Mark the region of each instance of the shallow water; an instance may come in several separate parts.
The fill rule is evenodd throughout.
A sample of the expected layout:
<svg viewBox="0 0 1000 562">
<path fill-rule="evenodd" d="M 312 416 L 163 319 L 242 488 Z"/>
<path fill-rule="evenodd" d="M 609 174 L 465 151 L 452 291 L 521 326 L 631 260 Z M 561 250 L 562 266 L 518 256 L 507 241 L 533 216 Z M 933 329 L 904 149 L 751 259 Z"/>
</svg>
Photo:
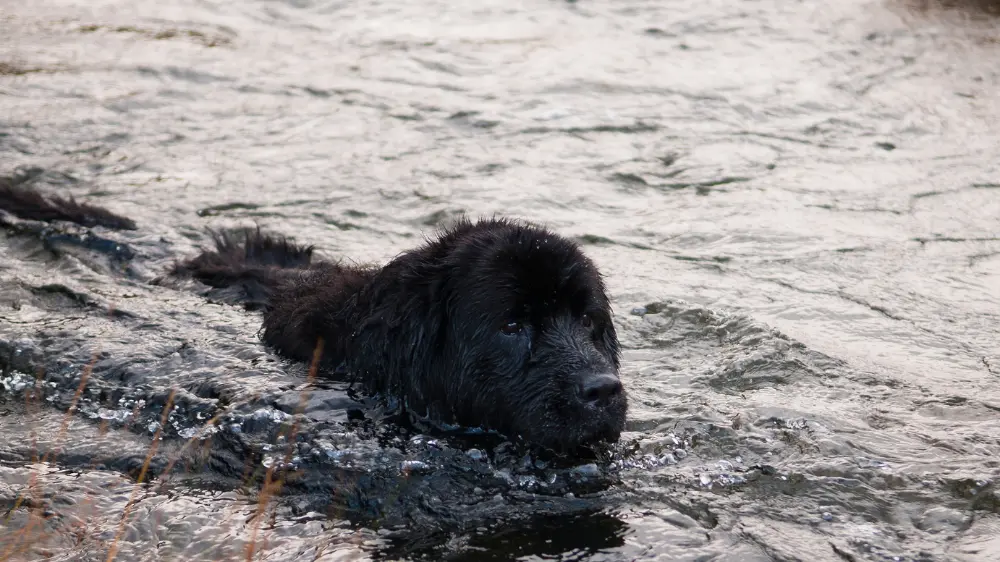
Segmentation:
<svg viewBox="0 0 1000 562">
<path fill-rule="evenodd" d="M 0 559 L 104 560 L 113 548 L 120 560 L 230 559 L 265 559 L 639 560 L 994 560 L 1000 557 L 1000 87 L 1000 26 L 983 10 L 890 0 L 829 2 L 721 1 L 346 2 L 299 0 L 220 0 L 0 2 L 0 174 L 108 207 L 139 222 L 136 232 L 90 231 L 111 243 L 7 227 L 0 239 L 0 503 L 6 513 L 0 536 Z M 208 301 L 189 288 L 149 284 L 178 256 L 190 255 L 206 242 L 205 228 L 256 223 L 317 245 L 325 255 L 384 261 L 456 216 L 494 213 L 522 216 L 579 239 L 607 276 L 626 353 L 623 378 L 631 397 L 629 432 L 608 458 L 561 464 L 531 457 L 491 436 L 443 435 L 392 423 L 337 383 L 307 389 L 306 367 L 282 362 L 257 343 L 258 315 Z M 259 492 L 269 469 L 294 466 L 277 499 Z M 295 448 L 278 437 L 297 419 Z M 133 485 L 146 463 L 151 485 Z"/>
</svg>

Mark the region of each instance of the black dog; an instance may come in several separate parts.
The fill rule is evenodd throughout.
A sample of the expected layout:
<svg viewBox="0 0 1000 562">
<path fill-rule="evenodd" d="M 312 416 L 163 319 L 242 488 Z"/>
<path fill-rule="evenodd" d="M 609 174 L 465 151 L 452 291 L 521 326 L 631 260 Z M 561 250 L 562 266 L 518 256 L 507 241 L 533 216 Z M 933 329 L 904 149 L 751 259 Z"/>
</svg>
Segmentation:
<svg viewBox="0 0 1000 562">
<path fill-rule="evenodd" d="M 239 291 L 239 299 L 264 310 L 263 340 L 286 357 L 309 361 L 322 340 L 322 364 L 354 373 L 373 393 L 398 399 L 410 411 L 442 422 L 497 430 L 509 436 L 519 435 L 536 444 L 563 451 L 598 441 L 617 441 L 624 426 L 627 400 L 618 376 L 620 351 L 603 282 L 595 266 L 574 243 L 546 230 L 506 219 L 461 222 L 418 249 L 403 253 L 383 267 L 362 268 L 312 260 L 312 247 L 299 247 L 285 240 L 249 229 L 215 235 L 216 249 L 175 266 L 174 275 L 193 277 L 212 287 Z"/>
<path fill-rule="evenodd" d="M 411 411 L 440 422 L 492 429 L 561 451 L 597 441 L 617 441 L 624 426 L 627 401 L 618 377 L 620 351 L 604 286 L 595 265 L 571 241 L 539 228 L 508 220 L 485 220 L 478 223 L 461 222 L 422 247 L 403 254 L 381 268 L 362 268 L 312 260 L 312 248 L 296 246 L 283 238 L 248 230 L 216 234 L 216 249 L 174 266 L 173 275 L 193 277 L 255 308 L 264 309 L 263 340 L 287 357 L 309 362 L 319 347 L 324 367 L 353 373 L 374 393 L 397 400 Z M 36 193 L 21 177 L 0 178 L 0 209 L 24 219 L 43 221 L 64 220 L 83 225 L 131 229 L 135 223 L 102 208 Z"/>
</svg>

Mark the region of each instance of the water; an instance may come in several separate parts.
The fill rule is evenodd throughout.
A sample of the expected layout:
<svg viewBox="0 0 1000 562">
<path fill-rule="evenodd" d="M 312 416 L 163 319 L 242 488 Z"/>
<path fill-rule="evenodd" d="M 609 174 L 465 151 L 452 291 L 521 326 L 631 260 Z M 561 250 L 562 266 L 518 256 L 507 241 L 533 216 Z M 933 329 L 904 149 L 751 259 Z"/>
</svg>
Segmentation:
<svg viewBox="0 0 1000 562">
<path fill-rule="evenodd" d="M 929 2 L 626 1 L 434 2 L 40 0 L 2 3 L 0 23 L 0 174 L 30 176 L 36 187 L 103 204 L 138 221 L 136 232 L 95 231 L 88 246 L 6 231 L 0 244 L 0 503 L 7 512 L 0 538 L 0 559 L 105 560 L 113 547 L 121 560 L 315 559 L 590 560 L 993 560 L 1000 557 L 1000 101 L 1000 33 L 986 1 L 942 8 Z M 496 212 L 539 221 L 580 240 L 607 276 L 626 353 L 623 375 L 633 405 L 624 442 L 605 459 L 561 463 L 529 458 L 492 435 L 438 435 L 392 423 L 340 384 L 320 385 L 302 399 L 306 372 L 267 353 L 255 339 L 259 316 L 210 302 L 187 290 L 149 285 L 178 256 L 190 255 L 206 242 L 204 227 L 258 223 L 318 245 L 325 255 L 384 261 L 458 215 Z M 276 498 L 259 493 L 269 470 L 292 470 Z M 145 464 L 150 485 L 134 486 Z"/>
</svg>

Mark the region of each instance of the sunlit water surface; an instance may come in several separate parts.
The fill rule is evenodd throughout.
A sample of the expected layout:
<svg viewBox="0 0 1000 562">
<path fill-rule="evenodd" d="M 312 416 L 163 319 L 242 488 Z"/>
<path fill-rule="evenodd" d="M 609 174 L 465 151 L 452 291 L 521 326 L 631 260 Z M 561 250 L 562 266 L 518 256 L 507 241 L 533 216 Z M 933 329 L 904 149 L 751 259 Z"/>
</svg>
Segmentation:
<svg viewBox="0 0 1000 562">
<path fill-rule="evenodd" d="M 201 560 L 449 559 L 454 560 L 1000 560 L 1000 23 L 979 9 L 887 0 L 801 1 L 488 1 L 484 2 L 280 0 L 2 0 L 0 4 L 0 175 L 106 206 L 139 222 L 136 232 L 90 231 L 134 251 L 131 261 L 104 246 L 9 229 L 0 234 L 0 560 Z M 259 315 L 207 301 L 190 288 L 149 284 L 174 260 L 206 244 L 205 228 L 257 223 L 316 245 L 325 255 L 369 262 L 388 259 L 460 215 L 522 216 L 577 238 L 607 276 L 626 353 L 623 378 L 632 400 L 628 433 L 608 458 L 571 464 L 531 457 L 491 436 L 452 436 L 392 423 L 336 382 L 306 392 L 306 369 L 270 354 L 255 338 Z M 288 476 L 276 498 L 260 493 L 269 469 Z M 297 444 L 281 436 L 297 418 Z M 147 485 L 134 485 L 145 464 Z"/>
</svg>

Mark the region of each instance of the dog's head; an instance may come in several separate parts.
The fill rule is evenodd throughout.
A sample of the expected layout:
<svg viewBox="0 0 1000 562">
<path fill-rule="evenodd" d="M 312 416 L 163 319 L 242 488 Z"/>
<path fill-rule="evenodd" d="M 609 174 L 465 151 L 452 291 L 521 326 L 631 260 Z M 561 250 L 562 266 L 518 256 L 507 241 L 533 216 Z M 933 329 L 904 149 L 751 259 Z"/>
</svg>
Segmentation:
<svg viewBox="0 0 1000 562">
<path fill-rule="evenodd" d="M 431 369 L 415 389 L 429 411 L 449 416 L 462 425 L 495 429 L 562 452 L 599 441 L 617 441 L 625 424 L 627 397 L 619 379 L 620 349 L 605 288 L 597 268 L 573 242 L 540 228 L 503 220 L 489 220 L 475 224 L 461 223 L 432 245 L 435 279 L 428 289 L 436 303 L 429 315 L 436 316 L 436 351 Z"/>
</svg>

